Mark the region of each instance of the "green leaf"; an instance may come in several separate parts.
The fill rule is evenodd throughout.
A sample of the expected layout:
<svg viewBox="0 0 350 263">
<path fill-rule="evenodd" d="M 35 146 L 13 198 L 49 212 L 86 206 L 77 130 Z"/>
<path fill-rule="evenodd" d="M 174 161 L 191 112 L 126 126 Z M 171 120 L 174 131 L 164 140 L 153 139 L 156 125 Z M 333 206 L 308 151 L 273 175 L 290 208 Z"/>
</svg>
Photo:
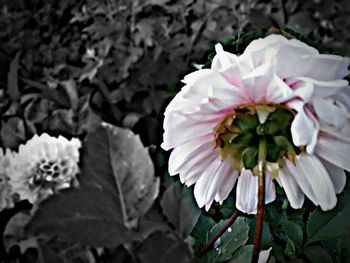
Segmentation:
<svg viewBox="0 0 350 263">
<path fill-rule="evenodd" d="M 242 154 L 242 158 L 243 164 L 246 169 L 252 169 L 256 166 L 258 162 L 257 158 L 258 152 L 257 148 L 253 147 L 249 147 L 245 149 Z"/>
<path fill-rule="evenodd" d="M 240 247 L 244 245 L 248 241 L 249 226 L 247 221 L 245 218 L 239 217 L 232 226 L 228 228 L 220 238 L 215 242 L 214 247 L 214 262 L 221 262 L 229 260 L 232 258 L 232 254 Z M 221 221 L 213 227 L 210 231 L 208 236 L 207 241 L 227 222 L 225 221 Z"/>
<path fill-rule="evenodd" d="M 197 205 L 193 197 L 192 193 L 188 187 L 184 187 L 178 183 L 171 185 L 164 193 L 163 197 L 161 201 L 161 205 L 164 213 L 168 219 L 179 231 L 182 235 L 185 238 L 190 234 L 197 222 L 201 214 L 201 209 Z"/>
<path fill-rule="evenodd" d="M 306 257 L 312 262 L 310 263 L 333 263 L 331 256 L 328 253 L 324 248 L 317 246 L 309 246 L 311 247 L 307 247 L 303 252 Z"/>
<path fill-rule="evenodd" d="M 310 215 L 307 225 L 307 235 L 308 237 L 307 244 L 318 241 L 322 240 L 326 240 L 335 239 L 344 235 L 350 231 L 350 223 L 348 219 L 350 216 L 350 195 L 347 194 L 342 197 L 338 197 L 338 202 L 335 208 L 330 211 L 324 212 L 320 208 L 316 208 Z"/>
<path fill-rule="evenodd" d="M 261 245 L 262 249 L 266 249 L 272 246 L 272 236 L 269 224 L 267 224 L 264 220 L 263 225 L 263 227 Z M 252 242 L 253 242 L 255 237 L 256 221 L 256 219 L 255 218 L 251 218 L 249 226 L 250 224 L 249 241 Z"/>
<path fill-rule="evenodd" d="M 251 260 L 254 245 L 245 245 L 235 253 L 233 259 L 228 263 L 237 263 L 250 262 Z"/>
<path fill-rule="evenodd" d="M 18 52 L 12 62 L 11 61 L 9 72 L 7 78 L 8 78 L 7 83 L 7 92 L 12 101 L 18 101 L 20 94 L 18 84 L 18 74 L 19 64 L 19 60 L 21 53 L 22 52 Z"/>
<path fill-rule="evenodd" d="M 282 228 L 285 233 L 294 243 L 299 249 L 302 247 L 303 237 L 303 232 L 300 226 L 292 221 L 287 220 L 283 220 L 281 224 Z"/>
<path fill-rule="evenodd" d="M 195 227 L 193 230 L 191 235 L 196 238 L 197 241 L 202 245 L 203 245 L 206 243 L 207 239 L 207 232 L 217 223 L 210 217 L 206 216 L 202 214 L 199 218 Z"/>
<path fill-rule="evenodd" d="M 78 243 L 82 245 L 99 247 L 103 246 L 110 247 L 142 238 L 140 234 L 130 229 L 129 218 L 130 213 L 135 216 L 134 210 L 139 216 L 146 210 L 144 206 L 141 210 L 135 210 L 134 199 L 128 197 L 133 194 L 140 198 L 140 188 L 127 184 L 131 180 L 118 181 L 124 174 L 132 178 L 136 175 L 143 174 L 140 169 L 149 169 L 149 168 L 122 162 L 123 154 L 134 153 L 127 157 L 137 162 L 146 158 L 145 150 L 135 151 L 135 149 L 142 149 L 139 139 L 130 133 L 119 128 L 99 127 L 95 132 L 88 134 L 82 151 L 80 185 L 78 189 L 66 189 L 46 200 L 40 204 L 27 228 L 30 232 L 52 234 L 57 235 L 59 239 L 72 243 Z M 139 201 L 147 206 L 154 201 L 140 199 Z M 118 150 L 121 160 L 119 160 L 112 156 Z M 154 195 L 148 196 L 143 193 L 142 197 L 144 196 L 153 200 Z M 120 141 L 128 142 L 128 149 Z M 140 165 L 148 165 L 147 162 L 141 162 Z M 120 163 L 114 165 L 112 161 Z M 117 149 L 117 144 L 122 147 Z M 146 183 L 145 189 L 149 188 Z"/>
<path fill-rule="evenodd" d="M 284 252 L 287 256 L 292 257 L 294 256 L 296 252 L 296 248 L 294 242 L 289 238 L 288 237 L 286 244 L 284 251 Z"/>
</svg>

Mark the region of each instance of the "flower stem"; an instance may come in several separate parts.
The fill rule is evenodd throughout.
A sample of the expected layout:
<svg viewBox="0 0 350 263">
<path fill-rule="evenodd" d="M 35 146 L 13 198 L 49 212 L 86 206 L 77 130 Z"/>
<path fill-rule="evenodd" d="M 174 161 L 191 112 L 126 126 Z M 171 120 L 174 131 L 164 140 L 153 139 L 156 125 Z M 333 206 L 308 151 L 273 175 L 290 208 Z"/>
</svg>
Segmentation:
<svg viewBox="0 0 350 263">
<path fill-rule="evenodd" d="M 259 251 L 260 253 L 263 225 L 264 208 L 265 202 L 265 177 L 266 155 L 266 137 L 262 136 L 259 141 L 258 164 L 258 207 L 256 223 L 256 230 L 254 244 L 253 253 L 251 263 L 257 263 L 259 258 Z"/>
<path fill-rule="evenodd" d="M 196 257 L 196 259 L 197 259 L 201 257 L 209 251 L 214 244 L 217 239 L 231 226 L 240 215 L 242 215 L 241 211 L 237 210 L 236 210 L 227 221 L 213 236 L 207 243 L 198 253 Z"/>
</svg>

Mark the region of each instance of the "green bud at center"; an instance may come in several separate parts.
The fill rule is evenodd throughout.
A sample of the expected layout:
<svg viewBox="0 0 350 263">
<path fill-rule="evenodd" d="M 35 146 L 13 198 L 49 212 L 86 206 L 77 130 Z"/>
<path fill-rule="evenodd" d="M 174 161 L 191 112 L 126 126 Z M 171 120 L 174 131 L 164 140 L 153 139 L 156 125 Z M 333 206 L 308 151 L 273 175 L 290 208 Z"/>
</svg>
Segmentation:
<svg viewBox="0 0 350 263">
<path fill-rule="evenodd" d="M 232 113 L 228 115 L 215 127 L 216 141 L 216 146 L 219 151 L 220 155 L 223 160 L 229 158 L 234 169 L 241 170 L 242 168 L 254 170 L 258 163 L 258 154 L 259 141 L 262 137 L 266 139 L 267 151 L 266 160 L 268 165 L 272 170 L 277 168 L 279 161 L 283 158 L 287 158 L 294 162 L 295 156 L 304 150 L 293 145 L 291 134 L 291 125 L 296 113 L 293 110 L 281 105 L 261 104 L 255 105 L 246 105 L 237 109 Z"/>
</svg>

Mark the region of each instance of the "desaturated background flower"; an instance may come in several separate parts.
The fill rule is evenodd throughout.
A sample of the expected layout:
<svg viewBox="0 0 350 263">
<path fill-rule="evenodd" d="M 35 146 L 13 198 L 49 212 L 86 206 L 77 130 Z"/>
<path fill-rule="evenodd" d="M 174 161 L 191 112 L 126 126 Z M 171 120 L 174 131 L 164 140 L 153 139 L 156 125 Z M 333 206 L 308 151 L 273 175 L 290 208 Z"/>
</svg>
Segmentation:
<svg viewBox="0 0 350 263">
<path fill-rule="evenodd" d="M 36 203 L 40 201 L 62 189 L 78 185 L 77 175 L 79 172 L 78 160 L 79 162 L 79 149 L 82 143 L 76 138 L 69 140 L 62 136 L 56 137 L 52 137 L 45 133 L 39 136 L 35 135 L 23 145 L 20 145 L 18 153 L 14 153 L 7 172 L 12 190 L 12 192 L 19 195 L 20 200 L 27 200 L 31 203 Z"/>
<path fill-rule="evenodd" d="M 194 185 L 194 194 L 199 207 L 209 209 L 214 200 L 221 203 L 227 198 L 237 182 L 236 207 L 245 213 L 256 213 L 258 178 L 253 174 L 256 164 L 257 142 L 262 134 L 267 139 L 266 204 L 275 200 L 274 179 L 283 187 L 290 203 L 293 208 L 302 208 L 305 195 L 323 210 L 331 210 L 337 203 L 336 194 L 341 192 L 345 185 L 346 177 L 344 170 L 350 170 L 349 144 L 350 126 L 349 117 L 350 97 L 348 81 L 344 79 L 348 74 L 349 58 L 327 54 L 321 54 L 314 48 L 296 39 L 288 39 L 280 35 L 273 34 L 266 37 L 252 41 L 240 56 L 225 52 L 219 43 L 216 47 L 216 53 L 210 69 L 202 69 L 185 76 L 183 81 L 185 85 L 168 106 L 165 112 L 163 142 L 162 147 L 166 150 L 173 149 L 169 161 L 169 174 L 174 175 L 179 174 L 181 182 L 189 186 Z"/>
</svg>

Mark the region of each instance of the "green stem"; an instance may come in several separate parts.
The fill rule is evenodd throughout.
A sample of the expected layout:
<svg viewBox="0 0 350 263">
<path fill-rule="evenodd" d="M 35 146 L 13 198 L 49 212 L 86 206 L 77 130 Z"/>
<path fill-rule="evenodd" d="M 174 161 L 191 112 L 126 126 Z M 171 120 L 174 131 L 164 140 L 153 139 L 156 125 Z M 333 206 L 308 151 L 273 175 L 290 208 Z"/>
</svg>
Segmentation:
<svg viewBox="0 0 350 263">
<path fill-rule="evenodd" d="M 264 214 L 265 196 L 265 177 L 266 157 L 267 153 L 266 152 L 266 137 L 261 136 L 259 141 L 258 162 L 258 207 L 256 223 L 256 230 L 254 244 L 253 253 L 251 263 L 257 263 L 259 258 L 259 254 L 261 246 L 262 233 L 263 229 L 263 218 Z"/>
</svg>

